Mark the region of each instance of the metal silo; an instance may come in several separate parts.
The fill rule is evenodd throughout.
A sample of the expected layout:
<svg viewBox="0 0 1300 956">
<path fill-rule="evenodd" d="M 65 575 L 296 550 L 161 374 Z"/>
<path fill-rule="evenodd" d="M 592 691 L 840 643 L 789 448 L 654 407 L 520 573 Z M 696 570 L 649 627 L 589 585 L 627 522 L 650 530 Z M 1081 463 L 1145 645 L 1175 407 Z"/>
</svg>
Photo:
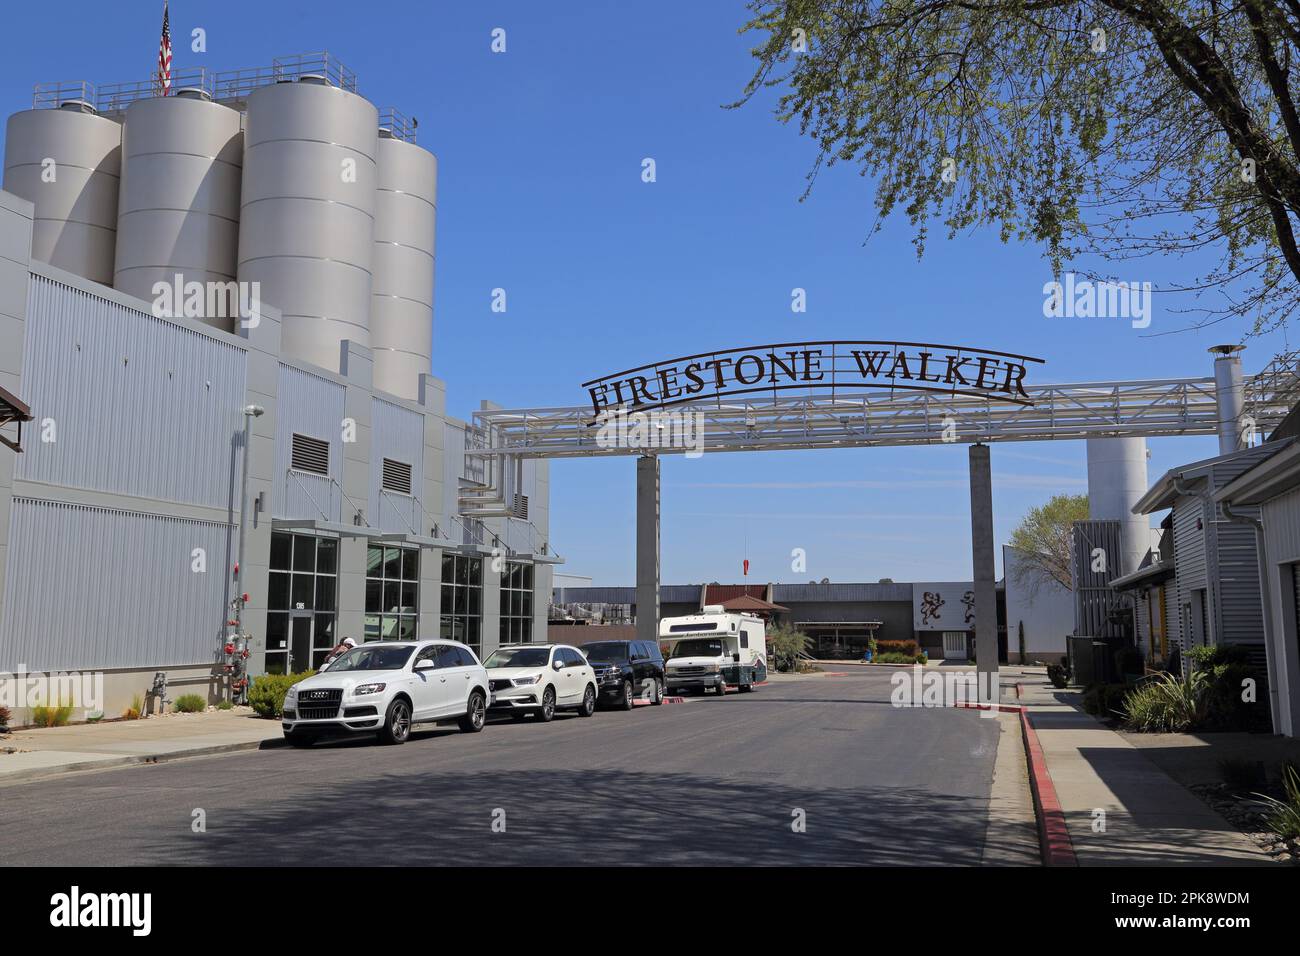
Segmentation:
<svg viewBox="0 0 1300 956">
<path fill-rule="evenodd" d="M 374 280 L 370 326 L 375 387 L 414 401 L 418 396 L 418 375 L 430 372 L 432 337 L 437 160 L 432 153 L 395 137 L 392 127 L 381 128 L 378 144 L 378 187 L 376 204 L 373 270 Z"/>
<path fill-rule="evenodd" d="M 240 113 L 210 101 L 209 95 L 201 89 L 185 89 L 172 96 L 142 99 L 132 103 L 125 113 L 114 286 L 122 292 L 152 301 L 154 283 L 196 282 L 230 282 L 236 278 L 243 148 Z M 237 327 L 237 315 L 226 299 L 217 314 L 201 316 L 206 323 L 230 331 Z"/>
<path fill-rule="evenodd" d="M 260 299 L 282 310 L 282 353 L 336 372 L 339 367 L 339 343 L 346 338 L 368 347 L 376 177 L 377 109 L 362 97 L 329 84 L 323 77 L 306 76 L 258 88 L 248 94 L 240 218 L 238 277 L 241 282 L 260 282 Z"/>
<path fill-rule="evenodd" d="M 7 122 L 3 188 L 35 204 L 32 245 L 32 257 L 98 282 L 111 285 L 113 279 L 119 181 L 121 125 L 97 114 L 87 90 L 82 96 L 65 99 L 55 93 L 48 102 L 54 108 L 39 108 L 14 114 Z"/>
</svg>

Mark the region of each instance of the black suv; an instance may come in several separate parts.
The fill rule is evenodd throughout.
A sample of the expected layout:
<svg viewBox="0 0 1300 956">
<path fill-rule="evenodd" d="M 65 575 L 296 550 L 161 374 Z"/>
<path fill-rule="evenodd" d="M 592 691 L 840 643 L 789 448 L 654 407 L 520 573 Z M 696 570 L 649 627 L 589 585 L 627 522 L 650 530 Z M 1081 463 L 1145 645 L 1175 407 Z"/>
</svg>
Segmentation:
<svg viewBox="0 0 1300 956">
<path fill-rule="evenodd" d="M 599 687 L 598 701 L 602 704 L 610 704 L 626 710 L 632 709 L 635 699 L 642 696 L 657 705 L 662 704 L 665 690 L 664 662 L 657 642 L 633 641 L 600 641 L 579 646 L 594 669 Z"/>
</svg>

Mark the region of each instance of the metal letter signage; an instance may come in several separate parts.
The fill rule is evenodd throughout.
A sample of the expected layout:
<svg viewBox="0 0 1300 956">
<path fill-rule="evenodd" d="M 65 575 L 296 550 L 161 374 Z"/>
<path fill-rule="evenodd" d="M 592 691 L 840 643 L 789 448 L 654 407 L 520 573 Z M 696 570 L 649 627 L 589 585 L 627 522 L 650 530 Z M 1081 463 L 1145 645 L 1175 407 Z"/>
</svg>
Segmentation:
<svg viewBox="0 0 1300 956">
<path fill-rule="evenodd" d="M 1028 363 L 1042 363 L 1043 359 L 970 347 L 882 341 L 830 341 L 763 345 L 684 356 L 638 367 L 583 383 L 596 416 L 615 409 L 638 410 L 661 408 L 706 398 L 724 398 L 740 395 L 771 395 L 795 389 L 811 394 L 845 394 L 875 387 L 984 397 L 1021 405 L 1032 405 L 1023 385 Z"/>
</svg>

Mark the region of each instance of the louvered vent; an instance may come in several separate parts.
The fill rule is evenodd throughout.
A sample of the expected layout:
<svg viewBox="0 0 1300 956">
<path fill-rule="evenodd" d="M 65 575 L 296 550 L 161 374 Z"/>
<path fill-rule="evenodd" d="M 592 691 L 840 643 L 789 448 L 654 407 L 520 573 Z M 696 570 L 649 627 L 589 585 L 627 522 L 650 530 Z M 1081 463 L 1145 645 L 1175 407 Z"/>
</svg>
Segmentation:
<svg viewBox="0 0 1300 956">
<path fill-rule="evenodd" d="M 329 472 L 329 443 L 316 438 L 294 433 L 292 437 L 292 458 L 291 467 L 296 470 L 327 476 Z"/>
<path fill-rule="evenodd" d="M 515 518 L 526 520 L 528 517 L 528 495 L 515 494 L 513 508 Z"/>
<path fill-rule="evenodd" d="M 410 495 L 411 491 L 411 464 L 384 458 L 383 463 L 382 486 L 385 490 Z"/>
</svg>

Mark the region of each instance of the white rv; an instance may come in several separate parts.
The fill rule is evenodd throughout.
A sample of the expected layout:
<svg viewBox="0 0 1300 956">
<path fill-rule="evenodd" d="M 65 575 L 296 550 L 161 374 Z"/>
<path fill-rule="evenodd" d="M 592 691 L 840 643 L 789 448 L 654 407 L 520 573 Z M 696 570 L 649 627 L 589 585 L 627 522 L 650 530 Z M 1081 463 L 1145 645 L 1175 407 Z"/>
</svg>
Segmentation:
<svg viewBox="0 0 1300 956">
<path fill-rule="evenodd" d="M 721 606 L 706 606 L 701 614 L 662 619 L 660 623 L 660 643 L 665 652 L 665 683 L 669 694 L 698 689 L 703 691 L 711 688 L 721 696 L 730 685 L 745 693 L 767 679 L 765 622 L 752 614 L 726 612 Z"/>
</svg>

